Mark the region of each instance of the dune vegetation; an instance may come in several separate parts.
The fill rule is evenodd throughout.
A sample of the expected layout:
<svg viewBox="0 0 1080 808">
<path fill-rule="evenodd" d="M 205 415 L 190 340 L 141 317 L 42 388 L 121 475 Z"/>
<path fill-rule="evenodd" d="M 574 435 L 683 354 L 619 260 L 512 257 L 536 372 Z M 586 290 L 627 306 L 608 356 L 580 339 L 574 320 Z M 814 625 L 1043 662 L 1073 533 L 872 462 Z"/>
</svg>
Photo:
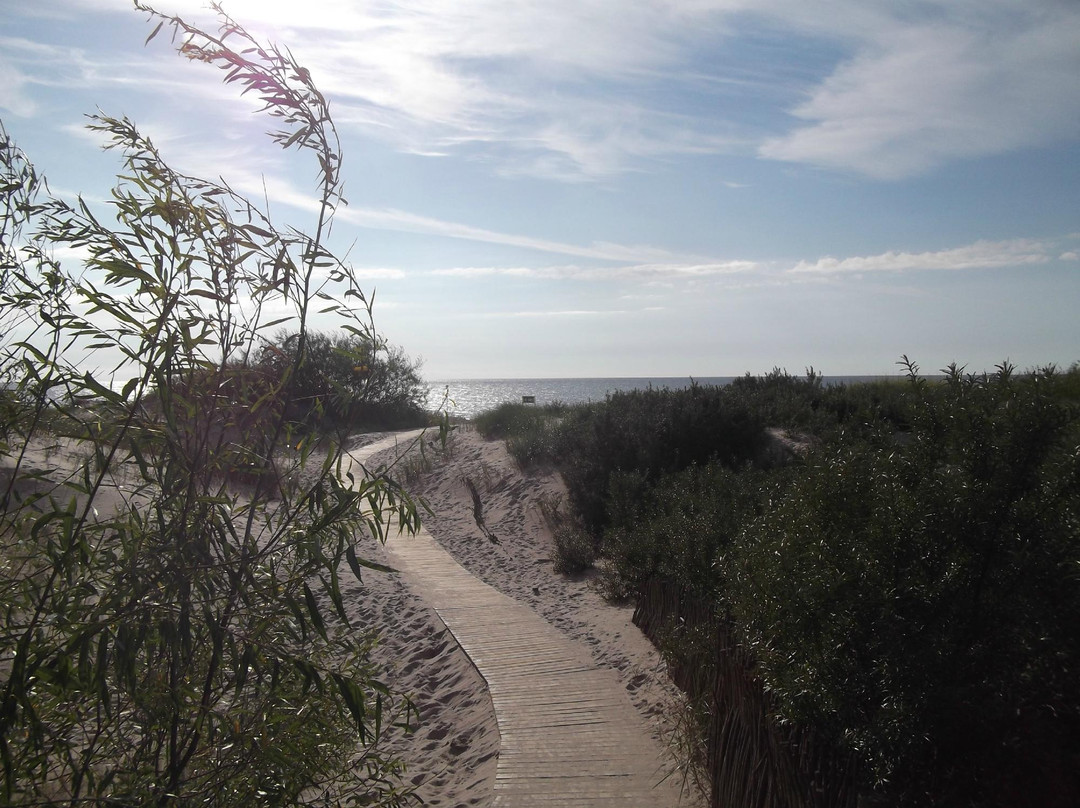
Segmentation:
<svg viewBox="0 0 1080 808">
<path fill-rule="evenodd" d="M 284 224 L 226 184 L 176 172 L 131 121 L 98 113 L 89 124 L 122 159 L 108 209 L 54 197 L 26 154 L 0 131 L 0 804 L 95 805 L 405 804 L 401 762 L 381 744 L 387 725 L 407 726 L 415 710 L 378 680 L 368 654 L 374 638 L 346 614 L 341 578 L 381 566 L 357 554 L 357 536 L 418 525 L 417 505 L 386 473 L 354 479 L 342 472 L 342 440 L 356 429 L 407 427 L 427 420 L 418 363 L 377 334 L 370 300 L 349 265 L 332 254 L 326 240 L 341 197 L 341 149 L 326 99 L 287 51 L 258 42 L 221 10 L 219 32 L 206 32 L 138 3 L 160 30 L 174 32 L 182 56 L 220 68 L 225 82 L 262 100 L 277 144 L 314 160 L 318 177 L 311 233 Z M 486 436 L 503 438 L 522 466 L 546 465 L 563 474 L 571 508 L 556 528 L 556 569 L 571 573 L 596 565 L 608 596 L 637 603 L 636 620 L 658 644 L 697 708 L 684 747 L 711 787 L 714 804 L 755 806 L 1076 805 L 1080 795 L 1080 367 L 970 374 L 953 365 L 932 381 L 905 359 L 907 380 L 846 387 L 781 372 L 738 379 L 728 386 L 619 393 L 596 405 L 504 406 L 475 420 Z"/>
<path fill-rule="evenodd" d="M 378 337 L 369 301 L 350 268 L 326 248 L 327 233 L 341 199 L 340 146 L 326 100 L 288 52 L 256 41 L 219 9 L 220 31 L 208 33 L 139 4 L 159 30 L 172 31 L 182 56 L 220 68 L 225 83 L 262 100 L 275 143 L 311 158 L 318 169 L 312 232 L 285 225 L 223 183 L 174 171 L 132 121 L 98 113 L 88 126 L 122 156 L 117 185 L 104 208 L 54 197 L 28 157 L 0 129 L 0 374 L 0 804 L 113 805 L 402 804 L 411 790 L 400 781 L 401 763 L 380 743 L 388 725 L 409 723 L 414 710 L 379 681 L 367 654 L 373 640 L 366 627 L 350 621 L 342 600 L 342 579 L 377 565 L 356 553 L 361 534 L 382 536 L 388 519 L 409 529 L 417 524 L 416 506 L 384 473 L 353 480 L 341 471 L 341 428 L 416 420 L 418 395 L 417 365 Z M 315 311 L 345 334 L 341 339 L 314 330 Z"/>
<path fill-rule="evenodd" d="M 481 431 L 504 438 L 521 463 L 555 466 L 566 480 L 579 525 L 557 547 L 567 569 L 597 562 L 608 595 L 637 602 L 636 621 L 662 646 L 675 676 L 697 702 L 696 740 L 688 742 L 718 805 L 853 805 L 860 799 L 884 805 L 1066 806 L 1080 797 L 1080 466 L 1080 367 L 1018 373 L 1005 362 L 992 374 L 969 374 L 954 365 L 929 381 L 905 357 L 906 381 L 827 387 L 815 373 L 796 378 L 782 372 L 738 379 L 728 387 L 618 392 L 602 403 L 547 409 L 507 405 L 476 420 Z"/>
</svg>

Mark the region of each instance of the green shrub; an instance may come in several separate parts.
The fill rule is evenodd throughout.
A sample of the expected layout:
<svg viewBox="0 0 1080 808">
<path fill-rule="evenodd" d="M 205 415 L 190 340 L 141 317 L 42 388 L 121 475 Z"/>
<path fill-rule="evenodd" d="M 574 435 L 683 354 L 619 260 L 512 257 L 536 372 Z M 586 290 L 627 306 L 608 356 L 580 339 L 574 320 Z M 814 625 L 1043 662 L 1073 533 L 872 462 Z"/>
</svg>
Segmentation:
<svg viewBox="0 0 1080 808">
<path fill-rule="evenodd" d="M 574 503 L 602 527 L 603 589 L 614 598 L 635 598 L 658 580 L 677 592 L 691 612 L 725 616 L 753 656 L 765 703 L 776 705 L 779 721 L 813 728 L 816 744 L 835 745 L 841 762 L 852 752 L 863 761 L 862 787 L 903 805 L 1071 805 L 1080 793 L 1075 765 L 1080 749 L 1080 560 L 1080 373 L 1046 368 L 1019 377 L 1005 364 L 992 376 L 973 376 L 951 366 L 942 382 L 926 381 L 909 363 L 910 379 L 830 388 L 780 374 L 735 385 L 734 402 L 717 396 L 715 407 L 755 409 L 819 431 L 818 448 L 784 468 L 763 471 L 746 462 L 697 464 L 678 470 L 689 437 L 709 431 L 677 431 L 696 423 L 696 400 L 666 399 L 655 390 L 570 411 L 560 427 L 560 456 Z M 700 645 L 665 643 L 674 669 L 690 677 L 707 668 Z"/>
<path fill-rule="evenodd" d="M 724 388 L 694 385 L 690 389 L 673 391 L 649 389 L 612 394 L 604 403 L 575 408 L 565 415 L 559 430 L 557 464 L 567 484 L 571 502 L 587 529 L 597 537 L 610 522 L 608 507 L 609 480 L 619 471 L 639 473 L 650 487 L 666 473 L 678 471 L 692 465 L 713 462 L 733 468 L 751 461 L 761 450 L 766 441 L 765 426 L 758 414 L 741 403 L 727 397 Z"/>
<path fill-rule="evenodd" d="M 553 551 L 553 567 L 555 572 L 566 575 L 577 575 L 592 567 L 596 559 L 596 552 L 592 538 L 583 530 L 575 516 L 565 510 L 561 497 L 540 500 L 539 505 L 542 515 L 552 534 L 554 544 Z"/>
<path fill-rule="evenodd" d="M 763 376 L 753 376 L 748 373 L 732 380 L 727 389 L 729 396 L 754 409 L 768 425 L 807 430 L 819 427 L 825 414 L 819 411 L 828 390 L 822 383 L 822 376 L 809 369 L 804 377 L 791 376 L 785 369 L 775 368 Z"/>
<path fill-rule="evenodd" d="M 579 574 L 592 567 L 596 559 L 596 552 L 592 538 L 579 526 L 570 522 L 559 525 L 553 532 L 554 549 L 553 566 L 555 572 L 567 575 Z"/>
<path fill-rule="evenodd" d="M 506 403 L 476 416 L 473 421 L 479 432 L 487 439 L 505 439 L 509 452 L 523 469 L 554 464 L 558 458 L 560 422 L 569 408 L 557 402 L 541 406 Z"/>
<path fill-rule="evenodd" d="M 350 330 L 337 334 L 314 332 L 306 335 L 301 356 L 301 341 L 298 334 L 279 333 L 270 345 L 263 348 L 254 370 L 287 379 L 288 371 L 295 366 L 288 390 L 287 412 L 292 420 L 313 427 L 350 431 L 384 429 L 402 429 L 426 425 L 429 418 L 424 408 L 428 391 L 419 373 L 421 363 L 410 359 L 402 349 L 388 344 L 370 333 L 360 336 Z"/>
<path fill-rule="evenodd" d="M 383 748 L 384 728 L 412 713 L 376 679 L 367 657 L 372 637 L 347 619 L 340 575 L 376 565 L 356 556 L 361 533 L 382 534 L 386 519 L 416 528 L 416 508 L 399 486 L 382 474 L 353 481 L 344 475 L 340 447 L 330 446 L 322 463 L 293 442 L 284 404 L 300 362 L 280 374 L 263 374 L 239 364 L 268 341 L 262 312 L 289 310 L 303 341 L 314 299 L 360 334 L 370 321 L 370 306 L 349 267 L 333 258 L 321 241 L 340 199 L 340 149 L 325 99 L 287 53 L 258 43 L 221 11 L 221 34 L 209 34 L 140 6 L 176 34 L 183 55 L 228 69 L 226 80 L 254 93 L 283 129 L 270 135 L 280 145 L 313 153 L 320 170 L 314 208 L 322 212 L 315 237 L 281 225 L 225 185 L 176 173 L 129 120 L 98 115 L 90 126 L 124 155 L 110 217 L 95 216 L 88 204 L 49 197 L 26 157 L 3 136 L 0 235 L 26 232 L 22 251 L 0 243 L 0 355 L 4 378 L 0 537 L 0 803 L 28 805 L 191 805 L 402 804 L 408 797 L 400 763 Z M 30 465 L 35 450 L 68 439 L 80 455 L 75 468 Z M 72 270 L 51 257 L 66 251 L 90 256 Z M 314 283 L 322 276 L 345 296 L 337 300 Z M 231 484 L 240 476 L 251 484 L 241 495 Z"/>
<path fill-rule="evenodd" d="M 660 577 L 680 587 L 690 596 L 705 602 L 714 602 L 723 588 L 721 563 L 734 537 L 754 516 L 758 504 L 757 499 L 765 473 L 746 470 L 738 472 L 713 464 L 697 466 L 662 477 L 655 486 L 647 487 L 643 477 L 636 473 L 618 473 L 612 476 L 609 488 L 609 507 L 611 521 L 602 538 L 602 554 L 610 561 L 605 570 L 604 590 L 616 599 L 634 598 L 649 578 Z"/>
<path fill-rule="evenodd" d="M 539 420 L 531 429 L 508 438 L 506 443 L 508 451 L 522 469 L 530 469 L 553 464 L 557 456 L 558 426 L 547 420 Z"/>
<path fill-rule="evenodd" d="M 769 374 L 756 377 L 749 375 L 734 379 L 727 389 L 730 396 L 758 414 L 767 425 L 808 433 L 824 439 L 834 436 L 840 430 L 853 432 L 889 430 L 895 432 L 909 430 L 916 396 L 912 386 L 902 379 L 869 381 L 852 384 L 823 385 L 822 376 L 809 369 L 805 377 L 792 376 L 782 369 L 774 368 Z"/>
<path fill-rule="evenodd" d="M 1080 656 L 1080 431 L 1075 406 L 1061 400 L 1056 378 L 1042 373 L 1017 378 L 1005 367 L 992 377 L 965 376 L 954 367 L 943 385 L 922 385 L 909 440 L 887 446 L 848 439 L 817 452 L 788 486 L 770 488 L 762 516 L 746 527 L 724 567 L 724 597 L 758 660 L 766 687 L 778 697 L 786 717 L 825 728 L 838 741 L 859 751 L 888 792 L 911 804 L 971 802 L 975 804 L 1053 804 L 1055 792 L 1077 795 L 1075 769 L 1068 761 L 1080 752 L 1080 682 L 1075 675 Z"/>
<path fill-rule="evenodd" d="M 540 416 L 536 407 L 513 403 L 503 403 L 494 408 L 479 414 L 472 420 L 476 428 L 487 440 L 504 439 L 518 435 L 531 429 Z"/>
</svg>

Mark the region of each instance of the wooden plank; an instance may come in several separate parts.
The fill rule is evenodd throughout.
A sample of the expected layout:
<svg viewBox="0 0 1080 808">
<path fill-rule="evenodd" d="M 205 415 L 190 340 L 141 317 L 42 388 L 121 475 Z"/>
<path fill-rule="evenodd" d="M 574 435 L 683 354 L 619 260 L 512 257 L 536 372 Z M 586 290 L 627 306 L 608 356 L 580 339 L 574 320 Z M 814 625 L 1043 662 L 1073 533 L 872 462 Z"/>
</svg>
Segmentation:
<svg viewBox="0 0 1080 808">
<path fill-rule="evenodd" d="M 665 778 L 664 755 L 613 671 L 597 666 L 586 649 L 558 631 L 529 608 L 498 592 L 462 568 L 423 528 L 416 536 L 392 536 L 386 544 L 392 564 L 435 610 L 488 684 L 502 741 L 495 783 L 494 805 L 503 808 L 525 808 L 561 805 L 601 808 L 662 808 L 679 805 L 680 791 L 673 778 Z M 369 456 L 409 440 L 408 434 L 366 446 L 351 455 L 360 463 Z"/>
</svg>

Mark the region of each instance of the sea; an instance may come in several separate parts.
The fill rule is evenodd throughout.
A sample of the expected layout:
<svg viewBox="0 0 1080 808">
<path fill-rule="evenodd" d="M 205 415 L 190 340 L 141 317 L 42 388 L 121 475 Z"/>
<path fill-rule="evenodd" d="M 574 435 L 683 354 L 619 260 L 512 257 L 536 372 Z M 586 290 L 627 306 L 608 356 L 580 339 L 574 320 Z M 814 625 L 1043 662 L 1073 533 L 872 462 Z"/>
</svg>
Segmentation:
<svg viewBox="0 0 1080 808">
<path fill-rule="evenodd" d="M 452 416 L 468 419 L 504 403 L 521 403 L 524 397 L 533 397 L 537 405 L 556 403 L 573 404 L 603 401 L 611 393 L 641 389 L 684 389 L 695 383 L 702 385 L 726 385 L 738 377 L 722 376 L 716 377 L 581 378 L 491 379 L 455 379 L 429 382 L 428 409 L 435 411 L 449 411 Z M 846 384 L 896 378 L 892 376 L 824 376 L 822 382 L 827 385 Z"/>
</svg>

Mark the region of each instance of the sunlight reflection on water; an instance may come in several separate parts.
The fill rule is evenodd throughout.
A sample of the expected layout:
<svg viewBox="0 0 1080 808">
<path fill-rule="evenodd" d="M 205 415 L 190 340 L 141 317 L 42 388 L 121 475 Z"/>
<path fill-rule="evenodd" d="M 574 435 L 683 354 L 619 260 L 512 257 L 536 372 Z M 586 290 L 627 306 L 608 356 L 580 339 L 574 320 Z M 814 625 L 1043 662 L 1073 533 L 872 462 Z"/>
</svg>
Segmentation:
<svg viewBox="0 0 1080 808">
<path fill-rule="evenodd" d="M 651 388 L 682 389 L 691 386 L 691 377 L 656 377 L 652 378 L 579 378 L 547 379 L 485 379 L 447 380 L 431 382 L 427 404 L 430 410 L 449 410 L 452 416 L 471 418 L 502 403 L 520 403 L 523 396 L 534 396 L 537 406 L 557 402 L 572 404 L 603 400 L 612 392 Z M 895 377 L 873 376 L 825 376 L 822 382 L 827 385 L 855 383 Z M 720 377 L 696 377 L 692 380 L 701 385 L 726 385 L 736 377 Z"/>
<path fill-rule="evenodd" d="M 523 396 L 534 396 L 537 406 L 557 402 L 572 404 L 603 400 L 609 393 L 650 387 L 676 389 L 688 387 L 691 382 L 689 377 L 670 378 L 597 378 L 452 380 L 432 382 L 428 399 L 428 408 L 441 410 L 448 407 L 452 415 L 468 418 L 507 402 L 521 403 Z M 734 377 L 707 377 L 694 380 L 701 384 L 727 384 Z M 443 400 L 447 393 L 451 402 L 444 407 Z"/>
</svg>

